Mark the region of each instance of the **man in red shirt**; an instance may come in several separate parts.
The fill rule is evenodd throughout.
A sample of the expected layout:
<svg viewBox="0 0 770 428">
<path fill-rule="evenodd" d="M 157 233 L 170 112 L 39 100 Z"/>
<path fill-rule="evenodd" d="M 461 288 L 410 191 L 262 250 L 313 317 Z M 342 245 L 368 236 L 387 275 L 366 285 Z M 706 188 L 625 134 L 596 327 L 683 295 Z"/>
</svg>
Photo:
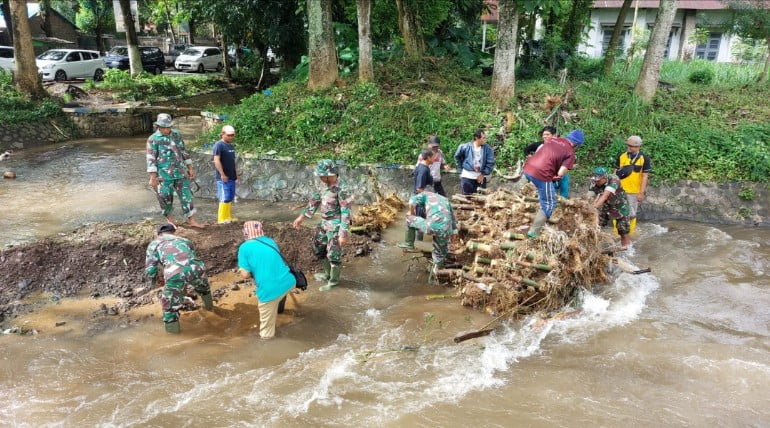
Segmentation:
<svg viewBox="0 0 770 428">
<path fill-rule="evenodd" d="M 539 199 L 540 208 L 527 234 L 530 238 L 537 238 L 542 227 L 550 217 L 557 204 L 557 197 L 554 182 L 559 180 L 570 170 L 574 167 L 575 160 L 574 149 L 581 146 L 585 140 L 583 132 L 579 129 L 575 129 L 563 138 L 559 137 L 548 138 L 537 152 L 527 160 L 524 166 L 524 176 L 537 187 Z"/>
</svg>

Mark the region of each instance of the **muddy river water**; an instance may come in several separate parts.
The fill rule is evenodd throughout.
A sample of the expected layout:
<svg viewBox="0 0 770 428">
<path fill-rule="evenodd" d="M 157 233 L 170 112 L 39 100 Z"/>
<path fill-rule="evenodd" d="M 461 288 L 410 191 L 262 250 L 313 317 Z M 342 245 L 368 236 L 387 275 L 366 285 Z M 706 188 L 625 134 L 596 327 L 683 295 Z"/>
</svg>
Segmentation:
<svg viewBox="0 0 770 428">
<path fill-rule="evenodd" d="M 241 306 L 225 313 L 189 317 L 188 329 L 178 336 L 165 335 L 156 318 L 97 329 L 79 328 L 75 320 L 56 332 L 34 336 L 0 335 L 0 426 L 507 426 L 770 426 L 770 230 L 717 226 L 686 222 L 643 222 L 627 261 L 652 270 L 652 274 L 619 276 L 614 283 L 584 292 L 581 315 L 547 322 L 530 319 L 505 325 L 491 336 L 455 345 L 450 338 L 485 324 L 491 317 L 462 308 L 453 300 L 425 300 L 424 295 L 448 292 L 440 287 L 425 285 L 422 272 L 414 280 L 412 260 L 392 246 L 401 237 L 401 227 L 387 231 L 372 259 L 360 258 L 344 269 L 341 287 L 326 294 L 310 289 L 291 323 L 279 327 L 277 338 L 262 342 L 251 325 L 254 306 Z M 23 242 L 72 229 L 88 221 L 134 221 L 158 217 L 155 197 L 145 186 L 143 138 L 80 141 L 23 152 L 1 166 L 13 166 L 20 179 L 0 183 L 2 245 Z M 233 210 L 241 217 L 288 221 L 295 215 L 287 206 L 240 201 Z M 63 302 L 50 321 L 68 317 L 82 309 L 78 301 Z M 215 201 L 196 199 L 203 221 L 214 221 Z"/>
</svg>

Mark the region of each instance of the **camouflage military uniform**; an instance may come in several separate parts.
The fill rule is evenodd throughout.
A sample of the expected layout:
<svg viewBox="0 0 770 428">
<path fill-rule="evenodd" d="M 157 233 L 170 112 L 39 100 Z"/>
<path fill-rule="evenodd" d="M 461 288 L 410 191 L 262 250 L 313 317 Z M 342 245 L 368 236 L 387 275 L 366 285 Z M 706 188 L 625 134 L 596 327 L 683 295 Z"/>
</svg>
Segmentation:
<svg viewBox="0 0 770 428">
<path fill-rule="evenodd" d="M 615 174 L 608 174 L 605 185 L 595 185 L 589 189 L 596 194 L 600 195 L 608 190 L 612 193 L 606 201 L 601 205 L 599 216 L 599 224 L 603 227 L 609 224 L 611 218 L 616 220 L 618 233 L 621 235 L 626 235 L 630 233 L 629 211 L 630 210 L 625 192 L 622 187 L 620 179 Z"/>
<path fill-rule="evenodd" d="M 145 275 L 154 280 L 159 271 L 159 265 L 163 265 L 163 276 L 165 280 L 165 285 L 162 291 L 161 301 L 164 322 L 172 322 L 178 320 L 178 312 L 184 301 L 186 284 L 192 285 L 196 292 L 202 296 L 210 293 L 210 286 L 205 274 L 205 268 L 203 262 L 198 259 L 190 241 L 184 238 L 170 234 L 164 234 L 159 236 L 149 244 L 146 253 Z"/>
<path fill-rule="evenodd" d="M 148 138 L 146 151 L 147 167 L 147 173 L 157 173 L 159 182 L 158 189 L 154 189 L 164 216 L 168 217 L 173 211 L 173 195 L 175 191 L 179 196 L 181 207 L 186 217 L 194 216 L 193 196 L 191 190 L 186 168 L 192 161 L 186 149 L 180 133 L 173 129 L 167 137 L 157 131 Z"/>
<path fill-rule="evenodd" d="M 432 259 L 435 266 L 442 266 L 448 255 L 449 250 L 450 236 L 458 232 L 457 223 L 451 205 L 448 199 L 442 196 L 432 192 L 425 192 L 412 196 L 408 203 L 416 207 L 421 206 L 425 207 L 426 219 L 415 215 L 407 215 L 407 227 L 411 227 L 424 233 L 433 235 L 433 246 Z"/>
<path fill-rule="evenodd" d="M 332 265 L 340 265 L 342 252 L 338 237 L 348 237 L 351 220 L 351 202 L 349 193 L 342 188 L 342 184 L 338 182 L 320 192 L 315 192 L 309 200 L 308 205 L 303 211 L 303 215 L 307 218 L 311 218 L 316 211 L 320 211 L 322 220 L 316 228 L 314 233 L 313 244 L 315 255 L 320 259 L 327 258 Z"/>
</svg>

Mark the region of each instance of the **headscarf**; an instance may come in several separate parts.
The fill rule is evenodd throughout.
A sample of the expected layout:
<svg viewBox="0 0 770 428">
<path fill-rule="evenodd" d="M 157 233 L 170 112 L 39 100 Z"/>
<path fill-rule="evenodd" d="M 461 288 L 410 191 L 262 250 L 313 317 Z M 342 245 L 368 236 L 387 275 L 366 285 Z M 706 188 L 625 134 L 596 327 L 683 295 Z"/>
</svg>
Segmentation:
<svg viewBox="0 0 770 428">
<path fill-rule="evenodd" d="M 247 240 L 253 239 L 264 236 L 263 228 L 261 222 L 257 221 L 245 221 L 243 229 L 244 238 Z"/>
</svg>

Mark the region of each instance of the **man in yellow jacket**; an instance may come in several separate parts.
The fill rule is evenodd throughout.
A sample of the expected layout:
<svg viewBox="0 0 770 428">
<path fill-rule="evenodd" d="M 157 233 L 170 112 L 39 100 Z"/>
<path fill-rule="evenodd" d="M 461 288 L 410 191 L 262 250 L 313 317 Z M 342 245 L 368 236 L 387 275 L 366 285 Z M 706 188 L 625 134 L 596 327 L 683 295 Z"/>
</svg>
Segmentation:
<svg viewBox="0 0 770 428">
<path fill-rule="evenodd" d="M 621 179 L 621 183 L 627 197 L 630 209 L 629 216 L 631 233 L 635 228 L 636 220 L 639 203 L 643 202 L 646 194 L 648 183 L 649 175 L 651 171 L 651 160 L 648 155 L 640 150 L 642 143 L 641 137 L 637 136 L 632 136 L 627 139 L 626 145 L 627 150 L 619 155 L 616 162 L 617 174 Z"/>
</svg>

